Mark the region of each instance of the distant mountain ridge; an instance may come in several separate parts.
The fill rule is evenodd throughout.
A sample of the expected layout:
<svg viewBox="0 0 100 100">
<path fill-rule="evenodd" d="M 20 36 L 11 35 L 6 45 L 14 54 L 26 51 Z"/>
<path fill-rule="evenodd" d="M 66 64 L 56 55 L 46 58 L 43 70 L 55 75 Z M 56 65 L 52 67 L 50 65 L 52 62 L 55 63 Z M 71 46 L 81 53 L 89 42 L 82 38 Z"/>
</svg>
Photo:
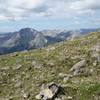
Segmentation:
<svg viewBox="0 0 100 100">
<path fill-rule="evenodd" d="M 100 29 L 88 29 L 72 30 L 48 30 L 38 31 L 34 29 L 30 28 L 24 28 L 16 32 L 13 32 L 4 34 L 0 34 L 0 54 L 5 54 L 14 52 L 19 51 L 27 50 L 32 49 L 44 47 L 44 46 L 58 42 L 64 41 L 65 40 L 72 39 L 76 37 L 78 37 L 82 35 L 84 35 L 90 32 L 92 32 L 99 31 Z"/>
<path fill-rule="evenodd" d="M 36 30 L 30 28 L 26 28 L 22 29 L 20 31 L 12 33 L 14 34 L 10 33 L 6 34 L 9 36 L 4 36 L 3 38 L 3 35 L 0 39 L 1 42 L 2 40 L 2 44 L 0 46 L 0 54 L 10 53 L 18 51 L 28 50 L 28 49 L 40 47 L 40 46 L 43 47 L 45 43 L 44 39 L 45 40 L 46 40 L 42 33 L 41 33 Z M 5 41 L 4 40 L 3 42 L 4 38 L 6 38 Z"/>
</svg>

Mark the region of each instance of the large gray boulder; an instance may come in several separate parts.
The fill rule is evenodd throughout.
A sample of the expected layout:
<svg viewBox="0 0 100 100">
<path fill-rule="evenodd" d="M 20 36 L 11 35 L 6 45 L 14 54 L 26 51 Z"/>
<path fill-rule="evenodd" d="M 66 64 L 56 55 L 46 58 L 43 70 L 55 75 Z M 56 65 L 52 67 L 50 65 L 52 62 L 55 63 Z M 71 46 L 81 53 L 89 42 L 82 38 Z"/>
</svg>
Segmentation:
<svg viewBox="0 0 100 100">
<path fill-rule="evenodd" d="M 37 96 L 36 94 L 36 99 L 39 100 L 54 100 L 58 97 L 57 96 L 61 91 L 61 87 L 54 83 L 50 83 L 52 84 L 49 84 L 47 88 L 43 89 L 42 88 L 42 92 L 41 90 L 40 92 Z"/>
<path fill-rule="evenodd" d="M 80 61 L 74 65 L 73 66 L 70 70 L 70 72 L 73 72 L 73 75 L 78 75 L 84 71 L 84 68 L 86 64 L 86 60 L 82 60 Z"/>
</svg>

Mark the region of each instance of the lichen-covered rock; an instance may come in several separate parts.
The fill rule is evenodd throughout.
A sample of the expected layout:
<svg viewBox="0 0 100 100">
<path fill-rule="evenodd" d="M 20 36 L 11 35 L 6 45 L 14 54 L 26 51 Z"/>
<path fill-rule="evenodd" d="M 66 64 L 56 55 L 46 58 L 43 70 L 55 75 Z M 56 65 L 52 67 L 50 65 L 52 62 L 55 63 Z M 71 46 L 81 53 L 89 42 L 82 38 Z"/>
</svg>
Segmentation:
<svg viewBox="0 0 100 100">
<path fill-rule="evenodd" d="M 93 52 L 91 52 L 91 57 L 94 58 L 96 58 L 97 61 L 100 62 L 100 43 L 97 43 L 97 44 L 93 46 L 93 47 L 89 50 Z"/>
<path fill-rule="evenodd" d="M 55 100 L 60 92 L 61 92 L 61 87 L 54 83 L 52 83 L 48 85 L 48 87 L 41 91 L 40 92 L 37 96 L 36 94 L 36 99 L 39 100 Z"/>
<path fill-rule="evenodd" d="M 66 76 L 63 80 L 64 83 L 68 82 L 70 78 L 69 75 L 67 78 Z"/>
<path fill-rule="evenodd" d="M 29 93 L 22 90 L 21 93 L 22 98 L 27 99 L 31 96 L 30 95 Z"/>
<path fill-rule="evenodd" d="M 70 72 L 73 72 L 73 75 L 78 75 L 84 71 L 84 68 L 86 64 L 86 60 L 81 60 L 81 61 L 77 63 L 74 65 L 73 66 L 70 70 Z"/>
<path fill-rule="evenodd" d="M 33 65 L 35 69 L 39 69 L 42 68 L 42 64 L 40 64 L 35 61 L 33 61 L 32 63 L 32 67 Z"/>
<path fill-rule="evenodd" d="M 60 73 L 58 74 L 59 78 L 63 78 L 68 76 L 69 75 L 62 73 Z"/>
<path fill-rule="evenodd" d="M 48 89 L 44 89 L 44 90 L 40 92 L 41 93 L 37 95 L 36 98 L 36 99 L 41 100 L 45 100 L 52 99 L 54 95 L 52 91 L 51 90 L 47 88 Z"/>
<path fill-rule="evenodd" d="M 91 51 L 100 52 L 100 43 L 98 43 L 95 45 L 91 48 Z"/>
<path fill-rule="evenodd" d="M 87 60 L 82 60 L 80 61 L 74 65 L 73 66 L 70 70 L 71 71 L 79 70 L 80 68 L 85 67 L 86 61 Z"/>
</svg>

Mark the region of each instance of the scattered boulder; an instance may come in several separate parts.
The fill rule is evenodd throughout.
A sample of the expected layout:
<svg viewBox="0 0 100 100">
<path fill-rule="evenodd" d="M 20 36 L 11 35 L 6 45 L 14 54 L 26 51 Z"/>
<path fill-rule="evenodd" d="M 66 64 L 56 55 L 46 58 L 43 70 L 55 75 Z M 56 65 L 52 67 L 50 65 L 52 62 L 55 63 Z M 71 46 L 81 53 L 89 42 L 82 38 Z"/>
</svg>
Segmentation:
<svg viewBox="0 0 100 100">
<path fill-rule="evenodd" d="M 91 51 L 100 52 L 100 43 L 98 43 L 95 45 L 91 48 Z"/>
<path fill-rule="evenodd" d="M 70 96 L 67 97 L 68 100 L 72 100 L 73 98 Z"/>
<path fill-rule="evenodd" d="M 93 64 L 94 67 L 97 66 L 98 62 L 96 61 L 94 61 Z"/>
<path fill-rule="evenodd" d="M 58 94 L 64 91 L 61 90 L 63 90 L 60 86 L 54 83 L 50 83 L 52 84 L 49 84 L 47 88 L 46 88 L 41 91 L 40 92 L 37 96 L 36 94 L 36 99 L 39 100 L 57 100 L 55 99 L 59 100 L 61 99 L 57 99 Z"/>
<path fill-rule="evenodd" d="M 71 77 L 72 79 L 73 75 L 68 74 L 67 76 L 63 78 L 63 82 L 65 83 L 69 81 Z"/>
<path fill-rule="evenodd" d="M 89 50 L 93 52 L 91 52 L 91 57 L 94 58 L 96 58 L 97 61 L 100 62 L 100 53 L 99 55 L 100 51 L 100 43 L 97 43 L 97 44 L 93 46 L 93 47 Z"/>
<path fill-rule="evenodd" d="M 84 68 L 86 64 L 86 60 L 82 60 L 80 61 L 74 65 L 73 66 L 70 70 L 70 72 L 73 72 L 73 75 L 78 75 L 84 71 Z"/>
<path fill-rule="evenodd" d="M 44 91 L 40 92 L 40 94 L 36 96 L 36 99 L 41 100 L 45 100 L 52 99 L 54 95 L 50 89 L 45 89 Z"/>
<path fill-rule="evenodd" d="M 17 65 L 12 67 L 14 71 L 15 70 L 18 70 L 23 66 L 19 64 Z"/>
<path fill-rule="evenodd" d="M 91 56 L 92 58 L 96 58 L 97 61 L 100 62 L 100 54 L 96 52 L 92 52 Z"/>
<path fill-rule="evenodd" d="M 33 61 L 32 63 L 32 67 L 33 65 L 35 69 L 39 69 L 42 68 L 42 64 L 40 64 L 35 61 Z"/>
<path fill-rule="evenodd" d="M 28 92 L 24 92 L 23 89 L 21 92 L 22 98 L 27 99 L 31 96 L 30 95 Z"/>
<path fill-rule="evenodd" d="M 64 78 L 63 81 L 65 83 L 69 81 L 70 77 L 71 76 L 68 76 Z"/>
<path fill-rule="evenodd" d="M 67 77 L 67 74 L 61 73 L 60 72 L 58 76 L 60 77 L 58 78 L 61 78 Z"/>
</svg>

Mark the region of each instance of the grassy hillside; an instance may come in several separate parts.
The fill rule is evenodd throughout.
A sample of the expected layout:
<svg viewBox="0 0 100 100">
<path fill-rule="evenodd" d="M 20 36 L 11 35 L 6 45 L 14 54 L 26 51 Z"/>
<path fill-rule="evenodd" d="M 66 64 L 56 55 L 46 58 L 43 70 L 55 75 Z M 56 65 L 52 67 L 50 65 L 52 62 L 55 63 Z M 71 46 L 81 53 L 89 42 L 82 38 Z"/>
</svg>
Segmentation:
<svg viewBox="0 0 100 100">
<path fill-rule="evenodd" d="M 47 47 L 41 49 L 30 51 L 18 52 L 6 55 L 0 56 L 0 100 L 24 100 L 22 96 L 23 92 L 28 94 L 31 96 L 26 100 L 36 100 L 35 97 L 39 92 L 40 90 L 40 84 L 44 83 L 47 84 L 51 82 L 55 82 L 63 87 L 66 93 L 66 99 L 64 100 L 69 100 L 67 96 L 73 97 L 69 99 L 76 100 L 100 100 L 100 32 L 96 32 L 94 33 L 90 33 L 89 35 L 76 39 L 68 41 L 62 42 L 58 44 L 51 45 Z M 86 60 L 86 61 L 84 72 L 76 76 L 74 76 L 67 81 L 66 80 L 66 75 L 71 74 L 70 70 L 74 64 L 84 59 Z"/>
</svg>

